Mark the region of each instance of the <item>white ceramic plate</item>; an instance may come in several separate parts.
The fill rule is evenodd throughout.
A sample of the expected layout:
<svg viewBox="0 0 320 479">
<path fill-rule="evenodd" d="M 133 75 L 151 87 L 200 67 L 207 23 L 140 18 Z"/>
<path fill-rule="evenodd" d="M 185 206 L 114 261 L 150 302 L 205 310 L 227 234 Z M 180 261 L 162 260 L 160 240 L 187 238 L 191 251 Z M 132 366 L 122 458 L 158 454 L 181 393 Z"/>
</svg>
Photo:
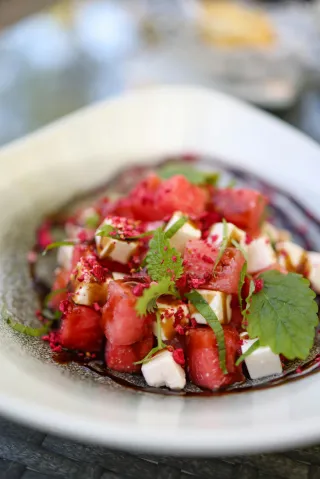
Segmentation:
<svg viewBox="0 0 320 479">
<path fill-rule="evenodd" d="M 174 153 L 193 152 L 222 158 L 228 163 L 244 167 L 261 175 L 266 179 L 289 190 L 315 211 L 320 208 L 319 182 L 320 164 L 320 149 L 315 143 L 290 127 L 266 114 L 221 94 L 206 90 L 186 87 L 160 87 L 131 94 L 81 111 L 3 149 L 0 154 L 0 202 L 1 206 L 0 233 L 0 298 L 11 308 L 16 307 L 11 293 L 23 279 L 24 287 L 17 314 L 30 314 L 25 305 L 31 293 L 24 257 L 25 251 L 19 244 L 31 245 L 35 225 L 43 214 L 57 207 L 76 192 L 92 187 L 117 169 L 135 161 L 148 162 Z M 22 339 L 2 322 L 0 328 L 0 411 L 15 419 L 52 432 L 107 445 L 169 453 L 224 454 L 285 448 L 320 440 L 320 374 L 270 389 L 206 398 L 186 398 L 155 395 L 133 391 L 92 381 L 90 377 L 80 380 L 63 369 L 47 363 L 47 351 L 27 338 Z M 18 273 L 11 264 L 20 265 Z"/>
</svg>

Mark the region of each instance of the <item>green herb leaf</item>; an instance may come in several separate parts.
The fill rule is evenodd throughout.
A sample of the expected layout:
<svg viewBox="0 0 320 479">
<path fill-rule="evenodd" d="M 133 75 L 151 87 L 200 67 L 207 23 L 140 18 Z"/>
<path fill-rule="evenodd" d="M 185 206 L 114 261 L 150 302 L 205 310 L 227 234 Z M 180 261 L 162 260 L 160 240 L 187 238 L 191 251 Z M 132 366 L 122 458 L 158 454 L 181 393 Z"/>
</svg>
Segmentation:
<svg viewBox="0 0 320 479">
<path fill-rule="evenodd" d="M 238 287 L 238 298 L 241 311 L 242 309 L 242 290 L 247 272 L 247 253 L 244 249 L 240 244 L 240 243 L 235 240 L 232 240 L 231 242 L 233 246 L 241 252 L 245 260 L 245 262 L 242 267 L 240 274 L 239 282 Z"/>
<path fill-rule="evenodd" d="M 156 302 L 159 297 L 163 295 L 172 295 L 179 298 L 179 294 L 172 280 L 168 277 L 164 277 L 157 283 L 151 284 L 149 287 L 144 289 L 142 296 L 138 298 L 135 308 L 139 315 L 142 316 L 155 311 L 156 307 Z"/>
<path fill-rule="evenodd" d="M 160 313 L 158 312 L 156 313 L 157 325 L 157 330 L 156 328 L 157 334 L 157 346 L 152 349 L 143 359 L 139 361 L 134 363 L 135 364 L 143 364 L 149 361 L 154 355 L 156 353 L 161 350 L 166 348 L 168 346 L 162 341 L 161 336 L 161 320 Z"/>
<path fill-rule="evenodd" d="M 226 188 L 234 188 L 236 185 L 237 184 L 235 178 L 232 178 L 228 184 L 227 183 Z"/>
<path fill-rule="evenodd" d="M 259 337 L 261 346 L 269 346 L 275 354 L 282 354 L 290 360 L 295 358 L 306 359 L 314 342 L 315 334 L 315 328 L 318 323 L 318 306 L 314 300 L 316 295 L 309 286 L 309 281 L 298 274 L 290 273 L 284 275 L 277 271 L 269 271 L 261 273 L 260 277 L 264 283 L 263 290 L 253 295 L 250 308 L 247 331 L 251 338 Z"/>
<path fill-rule="evenodd" d="M 42 253 L 42 255 L 44 255 L 50 250 L 61 247 L 62 246 L 74 246 L 76 243 L 76 241 L 68 240 L 64 241 L 62 241 L 54 242 L 48 245 Z"/>
<path fill-rule="evenodd" d="M 219 249 L 219 252 L 216 259 L 214 264 L 213 271 L 214 272 L 224 253 L 227 247 L 228 241 L 228 224 L 225 219 L 222 220 L 223 224 L 223 237 L 222 242 Z"/>
<path fill-rule="evenodd" d="M 219 321 L 216 315 L 202 295 L 195 290 L 193 290 L 185 296 L 190 300 L 193 305 L 200 313 L 206 320 L 208 324 L 212 329 L 216 337 L 217 341 L 219 356 L 220 367 L 224 374 L 228 374 L 226 366 L 226 351 L 224 333 L 222 326 Z"/>
<path fill-rule="evenodd" d="M 115 228 L 114 226 L 105 224 L 106 225 L 102 225 L 98 232 L 97 231 L 96 236 L 107 237 L 111 237 L 109 238 L 127 241 L 134 240 L 145 237 L 150 236 L 152 236 L 156 230 L 152 230 L 144 232 L 140 234 L 131 236 L 125 236 L 120 229 Z"/>
<path fill-rule="evenodd" d="M 100 216 L 97 214 L 99 213 L 96 213 L 90 216 L 85 219 L 85 226 L 88 228 L 92 229 L 96 229 L 99 225 L 100 221 Z"/>
<path fill-rule="evenodd" d="M 109 237 L 115 239 L 120 239 L 120 235 L 118 230 L 113 226 L 108 224 L 105 224 L 100 227 L 100 229 L 96 232 L 96 236 L 107 237 Z"/>
<path fill-rule="evenodd" d="M 67 292 L 67 288 L 62 288 L 51 291 L 49 294 L 48 293 L 44 299 L 43 304 L 44 307 L 47 307 L 51 299 L 57 295 L 61 293 Z"/>
<path fill-rule="evenodd" d="M 188 220 L 188 218 L 187 216 L 183 216 L 177 220 L 165 233 L 165 237 L 168 239 L 172 238 L 182 227 Z"/>
<path fill-rule="evenodd" d="M 149 250 L 146 256 L 146 263 L 149 274 L 153 280 L 158 281 L 169 276 L 177 280 L 183 273 L 182 256 L 176 249 L 171 247 L 168 239 L 162 229 L 158 228 L 155 232 L 154 235 L 149 244 Z"/>
<path fill-rule="evenodd" d="M 240 356 L 237 360 L 235 364 L 237 366 L 238 366 L 249 356 L 256 350 L 260 347 L 260 341 L 258 340 L 256 340 L 245 353 Z"/>
<path fill-rule="evenodd" d="M 244 310 L 242 310 L 242 314 L 246 319 L 250 308 L 251 304 L 251 299 L 255 290 L 255 284 L 253 280 L 251 278 L 249 286 L 249 291 L 248 295 L 246 299 L 246 306 Z"/>
<path fill-rule="evenodd" d="M 220 177 L 219 173 L 205 172 L 196 169 L 185 163 L 179 162 L 172 162 L 162 167 L 158 172 L 159 176 L 164 179 L 170 178 L 176 175 L 181 175 L 185 177 L 190 183 L 198 185 L 203 185 L 208 184 L 216 186 Z"/>
<path fill-rule="evenodd" d="M 49 332 L 49 331 L 51 327 L 51 323 L 49 322 L 39 328 L 35 328 L 23 325 L 23 324 L 16 322 L 13 321 L 9 318 L 7 318 L 6 321 L 9 326 L 16 331 L 30 336 L 37 337 L 44 335 Z"/>
<path fill-rule="evenodd" d="M 241 312 L 242 310 L 242 290 L 247 272 L 247 262 L 245 262 L 242 267 L 240 274 L 239 282 L 238 287 L 238 299 Z"/>
</svg>

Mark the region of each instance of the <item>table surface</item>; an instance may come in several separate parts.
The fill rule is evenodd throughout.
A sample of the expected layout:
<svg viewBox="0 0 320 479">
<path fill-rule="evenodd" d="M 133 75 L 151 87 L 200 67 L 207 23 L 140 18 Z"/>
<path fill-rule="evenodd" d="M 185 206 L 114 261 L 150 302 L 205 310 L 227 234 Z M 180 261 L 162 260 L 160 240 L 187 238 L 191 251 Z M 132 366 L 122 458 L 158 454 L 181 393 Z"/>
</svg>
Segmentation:
<svg viewBox="0 0 320 479">
<path fill-rule="evenodd" d="M 133 85 L 127 81 L 135 67 L 135 62 L 139 57 L 136 50 L 132 52 L 132 37 L 139 44 L 129 17 L 112 2 L 104 2 L 104 12 L 110 20 L 109 26 L 114 33 L 111 37 L 95 34 L 97 17 L 92 9 L 86 10 L 86 22 L 79 12 L 75 29 L 74 2 L 65 0 L 63 8 L 58 4 L 53 9 L 31 17 L 0 33 L 0 145 L 22 136 L 60 117 L 88 104 L 114 95 Z M 179 458 L 130 454 L 100 447 L 88 446 L 35 431 L 0 418 L 0 478 L 44 479 L 54 477 L 88 479 L 93 478 L 114 479 L 119 478 L 186 479 L 191 477 L 231 479 L 320 479 L 320 447 L 295 450 L 279 454 L 207 459 Z M 305 87 L 292 106 L 275 114 L 320 141 L 320 89 L 314 82 L 311 86 Z M 125 31 L 126 35 L 118 35 L 117 31 Z M 78 0 L 77 5 L 85 2 Z"/>
</svg>

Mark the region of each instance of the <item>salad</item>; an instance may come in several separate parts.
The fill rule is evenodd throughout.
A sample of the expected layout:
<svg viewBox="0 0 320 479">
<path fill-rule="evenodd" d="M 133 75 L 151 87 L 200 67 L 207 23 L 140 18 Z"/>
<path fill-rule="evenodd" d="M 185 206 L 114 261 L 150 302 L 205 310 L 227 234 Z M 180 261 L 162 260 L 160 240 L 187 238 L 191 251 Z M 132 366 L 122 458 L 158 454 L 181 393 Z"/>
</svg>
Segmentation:
<svg viewBox="0 0 320 479">
<path fill-rule="evenodd" d="M 260 378 L 281 376 L 285 364 L 296 359 L 306 360 L 314 344 L 318 322 L 316 293 L 320 293 L 320 253 L 306 251 L 292 240 L 288 231 L 279 229 L 267 220 L 267 199 L 261 192 L 229 185 L 225 187 L 219 186 L 219 174 L 194 169 L 191 165 L 169 164 L 157 172 L 147 175 L 127 195 L 117 198 L 101 197 L 61 221 L 65 238 L 61 241 L 52 241 L 50 222 L 45 221 L 37 232 L 37 248 L 47 255 L 57 252 L 57 263 L 50 293 L 46 297 L 38 317 L 42 322 L 41 328 L 31 328 L 7 320 L 17 330 L 43 339 L 48 342 L 54 354 L 72 350 L 79 358 L 102 359 L 107 370 L 122 373 L 142 375 L 147 386 L 158 388 L 164 387 L 174 390 L 184 390 L 188 381 L 202 389 L 216 390 Z"/>
</svg>

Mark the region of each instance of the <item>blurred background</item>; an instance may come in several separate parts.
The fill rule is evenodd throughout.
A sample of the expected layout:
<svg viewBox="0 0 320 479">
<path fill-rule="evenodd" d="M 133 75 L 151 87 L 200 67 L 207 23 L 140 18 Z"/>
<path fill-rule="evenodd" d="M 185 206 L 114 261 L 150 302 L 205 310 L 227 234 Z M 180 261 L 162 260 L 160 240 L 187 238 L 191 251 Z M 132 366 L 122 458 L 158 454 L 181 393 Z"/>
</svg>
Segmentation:
<svg viewBox="0 0 320 479">
<path fill-rule="evenodd" d="M 225 91 L 270 111 L 298 127 L 320 142 L 320 0 L 301 1 L 173 0 L 0 0 L 0 146 L 83 106 L 120 93 L 125 90 L 163 83 L 177 83 L 203 85 Z"/>
</svg>

